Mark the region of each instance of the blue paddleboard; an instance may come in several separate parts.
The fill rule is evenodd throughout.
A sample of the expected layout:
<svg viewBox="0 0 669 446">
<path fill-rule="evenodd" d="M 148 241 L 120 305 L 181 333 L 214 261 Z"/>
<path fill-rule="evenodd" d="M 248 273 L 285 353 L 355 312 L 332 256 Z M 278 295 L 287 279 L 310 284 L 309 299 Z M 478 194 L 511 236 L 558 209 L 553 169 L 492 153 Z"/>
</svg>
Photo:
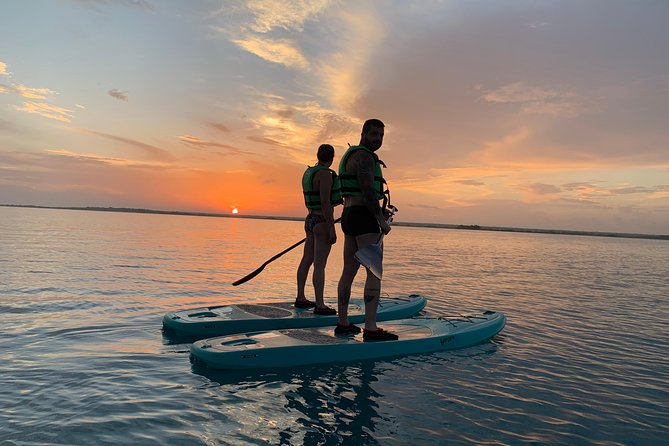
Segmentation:
<svg viewBox="0 0 669 446">
<path fill-rule="evenodd" d="M 455 317 L 402 319 L 384 323 L 383 328 L 399 335 L 399 339 L 391 341 L 363 342 L 362 333 L 354 336 L 335 335 L 332 327 L 261 331 L 201 340 L 192 344 L 190 358 L 194 365 L 211 369 L 242 369 L 292 367 L 313 364 L 367 360 L 463 348 L 485 342 L 503 329 L 506 319 L 501 312 L 483 311 Z"/>
<path fill-rule="evenodd" d="M 312 308 L 306 309 L 295 308 L 292 302 L 275 302 L 277 303 L 241 304 L 209 307 L 169 312 L 163 316 L 163 328 L 166 334 L 181 337 L 200 339 L 237 333 L 280 329 L 334 326 L 338 320 L 337 316 L 314 315 Z M 381 298 L 378 310 L 377 320 L 382 321 L 412 317 L 422 310 L 428 302 L 424 296 L 416 294 L 401 298 Z M 362 299 L 351 299 L 348 318 L 353 323 L 364 323 L 364 303 Z M 333 308 L 337 308 L 337 302 L 327 298 L 325 303 Z"/>
</svg>

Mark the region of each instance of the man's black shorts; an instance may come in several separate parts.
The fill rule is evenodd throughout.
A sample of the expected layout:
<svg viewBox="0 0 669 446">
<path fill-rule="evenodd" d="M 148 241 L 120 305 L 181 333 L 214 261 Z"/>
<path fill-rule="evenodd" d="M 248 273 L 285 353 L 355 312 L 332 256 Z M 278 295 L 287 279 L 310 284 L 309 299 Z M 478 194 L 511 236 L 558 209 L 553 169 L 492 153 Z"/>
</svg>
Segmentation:
<svg viewBox="0 0 669 446">
<path fill-rule="evenodd" d="M 376 219 L 367 208 L 368 207 L 359 205 L 355 206 L 344 207 L 341 218 L 341 227 L 345 235 L 355 236 L 371 233 L 380 233 L 381 231 Z"/>
</svg>

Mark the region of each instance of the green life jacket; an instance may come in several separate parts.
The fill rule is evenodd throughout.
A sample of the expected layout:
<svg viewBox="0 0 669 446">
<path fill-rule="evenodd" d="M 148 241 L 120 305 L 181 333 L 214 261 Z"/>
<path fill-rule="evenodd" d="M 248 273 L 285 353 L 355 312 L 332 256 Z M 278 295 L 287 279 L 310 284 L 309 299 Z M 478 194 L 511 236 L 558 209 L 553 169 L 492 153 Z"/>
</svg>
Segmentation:
<svg viewBox="0 0 669 446">
<path fill-rule="evenodd" d="M 374 159 L 375 164 L 374 169 L 374 188 L 377 199 L 387 199 L 385 195 L 389 195 L 387 188 L 387 184 L 382 173 L 381 166 L 385 167 L 385 165 L 374 152 L 363 146 L 351 146 L 341 159 L 339 167 L 339 176 L 341 184 L 341 196 L 362 196 L 362 191 L 356 174 L 346 172 L 346 164 L 351 154 L 355 151 L 362 150 L 370 154 Z"/>
<path fill-rule="evenodd" d="M 322 204 L 320 198 L 320 190 L 314 190 L 313 183 L 313 178 L 316 173 L 321 170 L 328 170 L 332 176 L 332 186 L 330 194 L 330 204 L 336 206 L 343 203 L 339 178 L 335 172 L 327 167 L 318 164 L 312 167 L 308 167 L 303 174 L 302 185 L 306 208 L 316 210 L 322 209 Z"/>
</svg>

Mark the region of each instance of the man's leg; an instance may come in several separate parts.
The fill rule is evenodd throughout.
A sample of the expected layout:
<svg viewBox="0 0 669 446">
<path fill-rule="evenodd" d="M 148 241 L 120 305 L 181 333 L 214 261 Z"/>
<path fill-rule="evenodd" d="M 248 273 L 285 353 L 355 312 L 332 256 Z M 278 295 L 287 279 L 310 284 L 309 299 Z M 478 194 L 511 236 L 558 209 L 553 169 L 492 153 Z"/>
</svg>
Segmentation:
<svg viewBox="0 0 669 446">
<path fill-rule="evenodd" d="M 348 325 L 348 308 L 351 292 L 351 287 L 360 265 L 354 256 L 358 248 L 355 236 L 345 235 L 343 256 L 344 260 L 344 264 L 341 276 L 338 285 L 338 307 L 339 323 L 342 325 Z"/>
<path fill-rule="evenodd" d="M 364 289 L 365 315 L 365 329 L 370 330 L 377 330 L 376 320 L 381 288 L 381 280 L 379 279 L 367 269 L 366 272 L 366 279 Z M 379 242 L 379 233 L 372 233 L 370 234 L 363 234 L 355 238 L 359 249 Z M 383 252 L 381 248 L 380 252 L 382 257 Z"/>
</svg>

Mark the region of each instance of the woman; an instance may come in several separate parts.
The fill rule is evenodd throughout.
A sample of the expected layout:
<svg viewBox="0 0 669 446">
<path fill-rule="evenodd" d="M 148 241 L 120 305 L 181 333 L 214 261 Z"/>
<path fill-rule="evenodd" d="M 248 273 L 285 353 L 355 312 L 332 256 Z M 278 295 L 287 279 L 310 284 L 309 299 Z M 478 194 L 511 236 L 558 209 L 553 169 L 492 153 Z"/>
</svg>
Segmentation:
<svg viewBox="0 0 669 446">
<path fill-rule="evenodd" d="M 331 145 L 323 144 L 318 149 L 317 156 L 318 162 L 315 166 L 306 168 L 302 180 L 302 185 L 306 207 L 309 212 L 305 220 L 306 239 L 303 256 L 297 270 L 297 296 L 294 307 L 303 308 L 314 308 L 314 314 L 323 315 L 336 315 L 336 310 L 325 305 L 323 298 L 325 278 L 325 268 L 331 247 L 336 241 L 336 233 L 334 224 L 333 207 L 342 203 L 339 181 L 335 172 L 329 168 L 333 164 L 334 154 L 334 149 Z M 305 294 L 305 286 L 309 270 L 312 264 L 314 265 L 312 280 L 315 296 L 315 303 L 306 299 Z"/>
</svg>

